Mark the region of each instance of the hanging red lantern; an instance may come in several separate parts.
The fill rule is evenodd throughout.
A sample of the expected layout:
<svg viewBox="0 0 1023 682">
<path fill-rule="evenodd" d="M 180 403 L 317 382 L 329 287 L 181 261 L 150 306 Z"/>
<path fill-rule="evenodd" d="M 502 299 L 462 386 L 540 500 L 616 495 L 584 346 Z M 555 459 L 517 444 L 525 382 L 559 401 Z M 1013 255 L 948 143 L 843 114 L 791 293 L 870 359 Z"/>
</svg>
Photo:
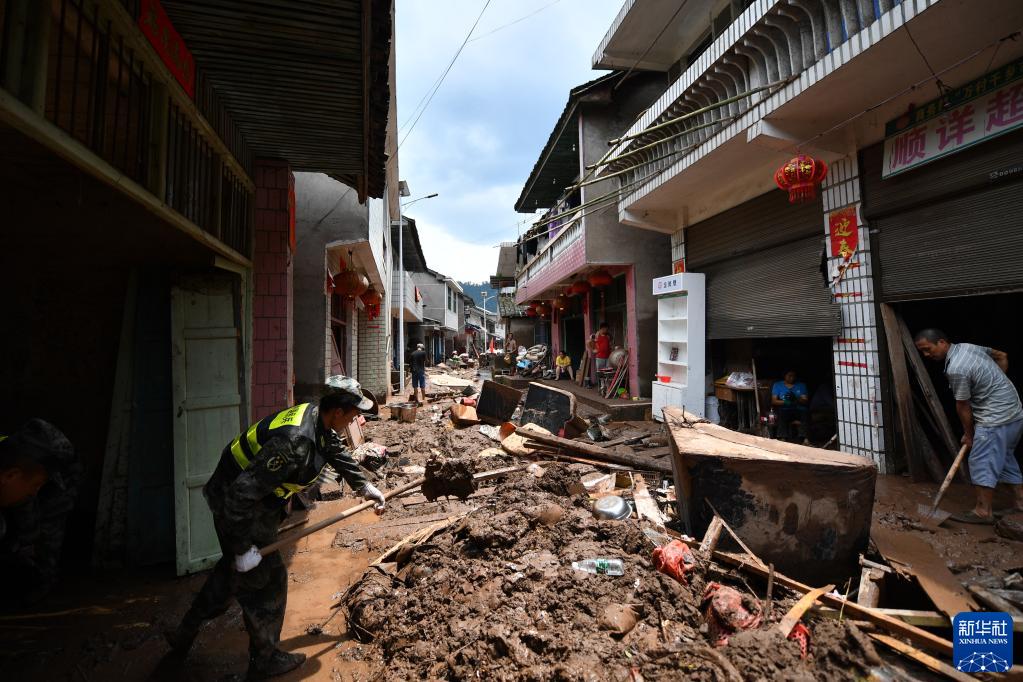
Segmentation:
<svg viewBox="0 0 1023 682">
<path fill-rule="evenodd" d="M 532 306 L 527 307 L 525 311 L 526 316 L 531 317 L 537 317 L 538 313 L 535 306 L 531 305 Z"/>
<path fill-rule="evenodd" d="M 381 295 L 372 286 L 368 290 L 361 294 L 360 298 L 367 307 L 379 305 L 382 299 Z"/>
<path fill-rule="evenodd" d="M 358 297 L 365 293 L 369 287 L 369 281 L 365 274 L 355 268 L 353 261 L 352 251 L 349 251 L 349 257 L 347 265 L 341 260 L 342 271 L 335 275 L 333 279 L 335 292 L 343 296 L 350 298 Z"/>
<path fill-rule="evenodd" d="M 554 309 L 560 312 L 563 312 L 567 310 L 569 306 L 569 302 L 567 297 L 563 294 L 559 294 L 553 299 L 552 303 Z"/>
<path fill-rule="evenodd" d="M 777 170 L 774 176 L 775 181 L 779 188 L 788 192 L 790 203 L 801 203 L 812 201 L 816 195 L 816 186 L 820 184 L 827 175 L 827 166 L 823 161 L 815 159 L 809 155 L 799 154 Z"/>
<path fill-rule="evenodd" d="M 612 283 L 613 279 L 609 272 L 603 269 L 599 269 L 590 274 L 588 278 L 588 282 L 590 286 L 597 288 L 608 286 Z"/>
<path fill-rule="evenodd" d="M 592 288 L 588 281 L 580 280 L 572 284 L 569 289 L 568 293 L 573 296 L 586 294 Z"/>
<path fill-rule="evenodd" d="M 545 317 L 549 315 L 552 311 L 551 306 L 545 302 L 539 302 L 535 307 L 536 313 L 541 317 Z"/>
<path fill-rule="evenodd" d="M 367 277 L 363 274 L 353 269 L 349 269 L 334 276 L 334 284 L 335 292 L 343 296 L 350 298 L 354 298 L 360 296 L 367 291 L 369 284 Z"/>
</svg>

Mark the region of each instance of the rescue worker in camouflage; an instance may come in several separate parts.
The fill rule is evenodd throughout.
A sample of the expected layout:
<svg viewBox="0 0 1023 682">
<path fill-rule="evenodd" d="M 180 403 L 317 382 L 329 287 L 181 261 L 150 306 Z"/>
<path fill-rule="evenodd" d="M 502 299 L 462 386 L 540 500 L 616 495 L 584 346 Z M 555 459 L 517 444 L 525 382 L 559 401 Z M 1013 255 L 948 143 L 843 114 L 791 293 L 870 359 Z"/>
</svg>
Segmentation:
<svg viewBox="0 0 1023 682">
<path fill-rule="evenodd" d="M 223 554 L 178 628 L 166 636 L 175 654 L 183 657 L 190 648 L 202 623 L 225 612 L 233 595 L 241 606 L 250 642 L 249 680 L 285 674 L 303 664 L 305 655 L 286 653 L 278 648 L 287 598 L 287 572 L 279 551 L 262 558 L 258 548 L 274 542 L 288 498 L 316 482 L 325 466 L 331 466 L 363 499 L 375 501 L 378 514 L 386 502 L 381 492 L 367 483 L 339 434 L 363 411 L 373 409 L 373 401 L 364 397 L 359 383 L 351 378 L 338 375 L 328 378 L 326 392 L 317 404 L 300 404 L 260 420 L 227 445 L 214 472 L 204 489 Z"/>
<path fill-rule="evenodd" d="M 0 437 L 0 584 L 2 588 L 2 602 L 7 605 L 24 605 L 38 601 L 47 595 L 56 583 L 59 576 L 59 564 L 67 520 L 75 505 L 81 480 L 82 468 L 71 443 L 63 433 L 49 422 L 36 418 L 27 422 L 9 437 Z"/>
</svg>

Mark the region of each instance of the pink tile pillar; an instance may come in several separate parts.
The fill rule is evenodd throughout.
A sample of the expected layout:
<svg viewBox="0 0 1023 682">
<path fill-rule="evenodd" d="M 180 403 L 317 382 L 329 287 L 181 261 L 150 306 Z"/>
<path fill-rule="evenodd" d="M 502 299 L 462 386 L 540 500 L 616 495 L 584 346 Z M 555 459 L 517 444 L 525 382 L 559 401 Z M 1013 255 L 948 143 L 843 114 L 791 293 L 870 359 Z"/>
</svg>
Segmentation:
<svg viewBox="0 0 1023 682">
<path fill-rule="evenodd" d="M 293 303 L 291 233 L 294 222 L 294 177 L 286 160 L 260 159 L 255 162 L 256 203 L 255 212 L 254 268 L 252 400 L 252 419 L 256 420 L 293 404 L 293 336 L 292 313 Z"/>
</svg>

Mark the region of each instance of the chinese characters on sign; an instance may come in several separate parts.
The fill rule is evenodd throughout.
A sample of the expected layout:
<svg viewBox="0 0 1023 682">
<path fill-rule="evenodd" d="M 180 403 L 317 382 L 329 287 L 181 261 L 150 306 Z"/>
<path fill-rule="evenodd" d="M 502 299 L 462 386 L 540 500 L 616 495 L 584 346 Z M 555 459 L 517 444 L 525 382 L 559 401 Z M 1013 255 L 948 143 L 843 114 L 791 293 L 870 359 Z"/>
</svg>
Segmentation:
<svg viewBox="0 0 1023 682">
<path fill-rule="evenodd" d="M 141 0 L 138 23 L 140 28 L 170 72 L 188 95 L 194 99 L 195 81 L 195 64 L 193 56 L 174 27 L 159 0 Z"/>
<path fill-rule="evenodd" d="M 828 217 L 830 244 L 830 256 L 835 257 L 840 257 L 847 260 L 852 257 L 858 247 L 859 232 L 857 215 L 855 207 L 850 207 L 830 213 Z"/>
<path fill-rule="evenodd" d="M 887 125 L 884 152 L 883 177 L 891 176 L 1023 126 L 1023 82 L 1018 82 L 1023 75 L 1023 60 L 1008 64 L 938 99 L 920 107 Z"/>
<path fill-rule="evenodd" d="M 1013 625 L 1011 617 L 1006 612 L 964 612 L 956 615 L 953 620 L 953 661 L 957 670 L 969 673 L 982 673 L 1007 672 L 1013 665 Z"/>
</svg>

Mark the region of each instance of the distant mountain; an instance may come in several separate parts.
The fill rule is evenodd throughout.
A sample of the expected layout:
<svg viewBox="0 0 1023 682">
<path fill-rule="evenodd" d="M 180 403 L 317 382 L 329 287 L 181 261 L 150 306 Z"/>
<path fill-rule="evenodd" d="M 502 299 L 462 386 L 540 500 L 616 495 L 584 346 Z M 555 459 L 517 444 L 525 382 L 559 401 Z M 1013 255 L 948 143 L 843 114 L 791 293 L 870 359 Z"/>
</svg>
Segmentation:
<svg viewBox="0 0 1023 682">
<path fill-rule="evenodd" d="M 492 314 L 495 310 L 497 290 L 491 287 L 488 282 L 458 282 L 465 294 L 472 297 L 476 304 L 482 307 L 483 303 L 482 293 L 486 292 L 488 296 L 487 308 Z"/>
</svg>

